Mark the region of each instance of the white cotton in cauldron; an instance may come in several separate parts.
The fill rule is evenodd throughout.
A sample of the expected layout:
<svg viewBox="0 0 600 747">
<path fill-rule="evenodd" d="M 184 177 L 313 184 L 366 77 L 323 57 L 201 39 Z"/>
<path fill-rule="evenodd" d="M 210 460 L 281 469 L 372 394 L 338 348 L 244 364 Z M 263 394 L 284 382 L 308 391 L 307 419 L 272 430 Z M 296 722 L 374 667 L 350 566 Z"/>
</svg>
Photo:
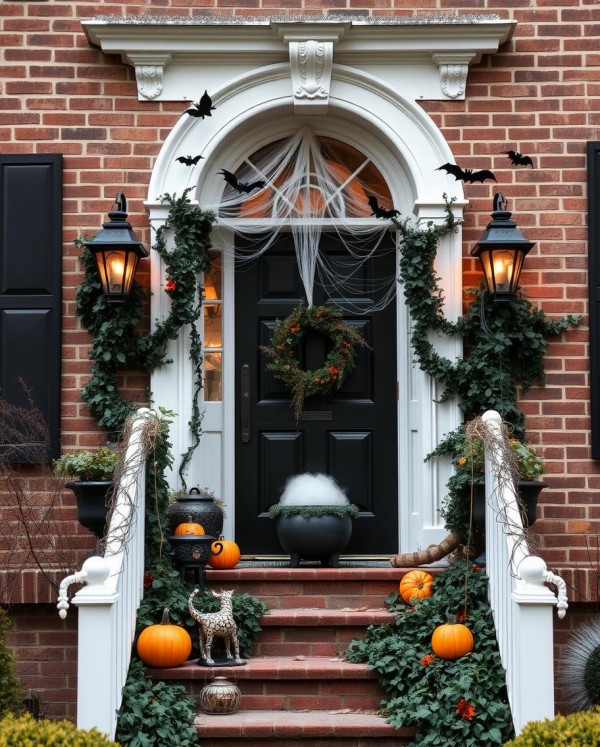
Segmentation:
<svg viewBox="0 0 600 747">
<path fill-rule="evenodd" d="M 348 498 L 332 477 L 324 474 L 315 474 L 305 473 L 288 478 L 284 491 L 280 499 L 280 504 L 285 505 L 348 505 Z"/>
</svg>

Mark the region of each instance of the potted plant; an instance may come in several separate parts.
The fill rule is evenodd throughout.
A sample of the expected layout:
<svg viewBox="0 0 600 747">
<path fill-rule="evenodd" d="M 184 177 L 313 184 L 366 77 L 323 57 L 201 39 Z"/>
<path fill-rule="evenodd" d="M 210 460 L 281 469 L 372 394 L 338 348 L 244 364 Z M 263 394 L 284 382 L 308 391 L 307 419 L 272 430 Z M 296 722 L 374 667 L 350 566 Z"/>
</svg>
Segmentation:
<svg viewBox="0 0 600 747">
<path fill-rule="evenodd" d="M 324 567 L 339 567 L 339 556 L 349 542 L 352 532 L 352 519 L 359 515 L 358 507 L 349 503 L 347 497 L 331 477 L 324 475 L 303 474 L 290 478 L 278 504 L 271 506 L 269 510 L 269 517 L 276 521 L 277 536 L 284 550 L 290 554 L 290 567 L 299 567 L 300 560 L 319 560 Z"/>
<path fill-rule="evenodd" d="M 60 476 L 79 478 L 66 483 L 66 487 L 72 490 L 77 500 L 77 517 L 80 524 L 95 534 L 99 540 L 103 535 L 108 509 L 107 500 L 114 483 L 112 479 L 118 459 L 117 452 L 105 446 L 97 451 L 81 451 L 67 452 L 53 462 L 53 473 Z"/>
<path fill-rule="evenodd" d="M 509 439 L 509 443 L 514 453 L 519 478 L 517 483 L 518 495 L 521 501 L 521 510 L 524 526 L 532 526 L 536 519 L 537 501 L 541 490 L 548 485 L 537 478 L 546 473 L 546 466 L 543 458 L 538 455 L 534 446 L 529 443 L 524 443 L 516 439 Z M 484 447 L 482 440 L 478 438 L 465 436 L 463 449 L 461 455 L 456 461 L 457 470 L 463 472 L 468 480 L 472 479 L 474 492 L 474 520 L 478 523 L 484 523 L 485 479 L 484 474 L 485 470 Z"/>
</svg>

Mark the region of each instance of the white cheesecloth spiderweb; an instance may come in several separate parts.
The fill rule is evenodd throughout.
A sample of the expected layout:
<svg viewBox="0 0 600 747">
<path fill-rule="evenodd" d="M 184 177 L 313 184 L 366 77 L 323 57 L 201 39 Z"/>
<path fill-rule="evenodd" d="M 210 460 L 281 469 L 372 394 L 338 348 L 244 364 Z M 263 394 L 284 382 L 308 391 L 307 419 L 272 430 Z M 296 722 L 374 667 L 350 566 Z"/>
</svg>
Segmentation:
<svg viewBox="0 0 600 747">
<path fill-rule="evenodd" d="M 377 252 L 395 251 L 395 243 L 390 233 L 390 221 L 374 218 L 367 198 L 374 195 L 381 207 L 392 209 L 390 192 L 380 172 L 370 159 L 355 148 L 341 141 L 315 135 L 307 125 L 289 137 L 276 141 L 245 159 L 234 173 L 240 183 L 263 181 L 266 186 L 241 193 L 227 183 L 219 205 L 205 206 L 217 213 L 219 225 L 232 229 L 242 240 L 235 250 L 235 262 L 251 261 L 271 248 L 283 232 L 292 232 L 299 271 L 309 307 L 313 305 L 313 290 L 316 277 L 328 295 L 343 299 L 345 308 L 356 313 L 367 313 L 383 308 L 396 296 L 397 275 L 382 277 L 358 277 L 361 266 Z M 318 249 L 324 231 L 344 248 L 344 261 L 334 260 Z M 366 293 L 369 303 L 358 299 Z M 220 168 L 227 168 L 227 164 L 219 164 Z"/>
</svg>

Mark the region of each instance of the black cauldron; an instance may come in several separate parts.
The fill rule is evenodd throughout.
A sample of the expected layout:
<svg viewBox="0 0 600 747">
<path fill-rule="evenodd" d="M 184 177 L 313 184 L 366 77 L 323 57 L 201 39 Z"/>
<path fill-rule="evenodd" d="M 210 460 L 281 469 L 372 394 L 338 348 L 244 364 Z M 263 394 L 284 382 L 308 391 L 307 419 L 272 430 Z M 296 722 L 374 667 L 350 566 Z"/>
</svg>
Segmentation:
<svg viewBox="0 0 600 747">
<path fill-rule="evenodd" d="M 189 493 L 178 497 L 167 509 L 168 528 L 172 536 L 180 523 L 192 522 L 201 524 L 206 534 L 216 538 L 221 537 L 223 526 L 223 510 L 215 503 L 212 495 L 200 492 L 199 488 L 192 488 Z"/>
<path fill-rule="evenodd" d="M 307 518 L 297 515 L 295 516 L 282 516 L 277 519 L 276 528 L 278 538 L 284 550 L 290 554 L 290 567 L 298 567 L 300 559 L 313 560 L 320 560 L 323 567 L 339 567 L 339 554 L 346 548 L 352 533 L 352 520 L 350 516 L 339 517 L 334 515 L 315 516 Z"/>
</svg>

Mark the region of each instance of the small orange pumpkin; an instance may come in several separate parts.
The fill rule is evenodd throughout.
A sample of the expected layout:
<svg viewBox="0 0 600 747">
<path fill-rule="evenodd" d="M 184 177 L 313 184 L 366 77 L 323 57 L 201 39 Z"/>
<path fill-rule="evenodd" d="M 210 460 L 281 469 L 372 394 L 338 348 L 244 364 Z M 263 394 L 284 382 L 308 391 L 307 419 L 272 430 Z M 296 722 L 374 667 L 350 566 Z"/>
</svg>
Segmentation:
<svg viewBox="0 0 600 747">
<path fill-rule="evenodd" d="M 221 539 L 212 544 L 212 548 L 218 552 L 219 545 L 223 545 L 222 550 L 218 555 L 211 555 L 208 563 L 211 568 L 216 569 L 230 569 L 235 567 L 239 561 L 241 556 L 241 552 L 239 547 L 234 541 Z"/>
<path fill-rule="evenodd" d="M 192 521 L 192 517 L 188 516 L 188 522 L 180 523 L 176 528 L 174 534 L 178 536 L 183 535 L 205 535 L 205 531 L 202 525 L 198 523 Z"/>
<path fill-rule="evenodd" d="M 434 579 L 432 575 L 424 571 L 416 569 L 405 574 L 401 580 L 399 586 L 399 593 L 403 600 L 408 603 L 413 599 L 421 599 L 433 595 L 433 589 Z"/>
<path fill-rule="evenodd" d="M 474 644 L 473 636 L 468 627 L 461 623 L 446 623 L 439 626 L 434 630 L 431 643 L 434 653 L 441 658 L 446 659 L 457 659 L 472 651 Z"/>
<path fill-rule="evenodd" d="M 188 659 L 192 650 L 192 642 L 189 633 L 182 627 L 170 623 L 169 616 L 169 608 L 164 608 L 161 623 L 149 626 L 142 631 L 137 642 L 137 652 L 140 658 L 147 666 L 158 667 L 175 667 L 180 665 Z"/>
</svg>

